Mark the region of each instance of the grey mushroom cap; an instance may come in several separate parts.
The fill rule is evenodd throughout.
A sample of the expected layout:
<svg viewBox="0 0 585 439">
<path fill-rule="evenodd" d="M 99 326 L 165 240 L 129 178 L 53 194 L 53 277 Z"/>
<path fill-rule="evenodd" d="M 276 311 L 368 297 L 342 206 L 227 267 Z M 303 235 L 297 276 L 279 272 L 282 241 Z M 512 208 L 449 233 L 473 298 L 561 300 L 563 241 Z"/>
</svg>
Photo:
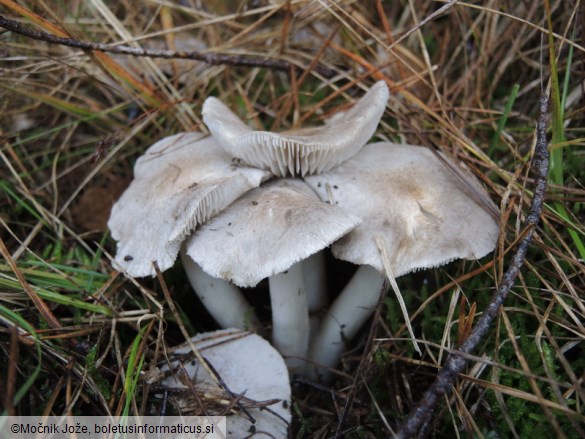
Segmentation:
<svg viewBox="0 0 585 439">
<path fill-rule="evenodd" d="M 241 166 L 210 137 L 204 138 L 203 134 L 194 132 L 177 134 L 163 139 L 155 143 L 137 160 L 134 170 L 134 180 L 113 207 L 108 224 L 114 239 L 118 241 L 116 260 L 118 266 L 132 276 L 154 275 L 153 261 L 157 261 L 159 268 L 163 271 L 171 267 L 176 259 L 182 242 L 196 227 L 223 209 L 247 191 L 260 185 L 263 180 L 269 178 L 268 172 L 253 168 Z"/>
<path fill-rule="evenodd" d="M 246 287 L 254 286 L 263 279 L 286 270 L 296 263 L 327 247 L 336 240 L 360 224 L 361 220 L 337 207 L 321 202 L 314 192 L 301 180 L 289 179 L 279 179 L 252 190 L 240 198 L 222 212 L 198 228 L 186 243 L 186 253 L 209 274 L 232 282 L 239 286 Z"/>
<path fill-rule="evenodd" d="M 335 243 L 332 247 L 334 257 L 360 265 L 371 265 L 379 271 L 384 272 L 378 241 L 380 236 L 385 244 L 392 274 L 396 277 L 418 269 L 436 267 L 458 258 L 477 259 L 494 250 L 499 234 L 499 226 L 494 214 L 499 211 L 477 180 L 440 153 L 441 160 L 428 148 L 382 142 L 367 145 L 359 154 L 329 172 L 304 178 L 306 182 L 320 195 L 321 199 L 341 208 L 363 219 L 363 223 Z"/>
<path fill-rule="evenodd" d="M 213 97 L 208 98 L 203 105 L 203 119 L 210 131 L 224 149 L 250 165 L 269 170 L 276 176 L 280 177 L 313 174 L 329 170 L 356 154 L 373 135 L 386 106 L 389 95 L 388 88 L 384 81 L 379 81 L 349 110 L 335 117 L 323 126 L 280 133 L 253 130 L 238 118 L 225 104 Z"/>
</svg>

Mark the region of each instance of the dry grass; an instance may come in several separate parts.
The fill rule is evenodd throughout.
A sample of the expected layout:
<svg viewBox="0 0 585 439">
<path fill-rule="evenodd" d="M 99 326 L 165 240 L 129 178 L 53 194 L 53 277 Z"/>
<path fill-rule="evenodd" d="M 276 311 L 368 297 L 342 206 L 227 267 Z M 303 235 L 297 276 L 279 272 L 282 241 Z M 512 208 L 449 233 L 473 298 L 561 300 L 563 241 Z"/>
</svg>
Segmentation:
<svg viewBox="0 0 585 439">
<path fill-rule="evenodd" d="M 33 40 L 8 32 L 0 33 L 0 207 L 2 260 L 0 268 L 0 394 L 8 413 L 142 413 L 158 409 L 149 397 L 153 389 L 141 379 L 132 394 L 124 384 L 129 362 L 143 362 L 145 371 L 155 365 L 165 347 L 182 341 L 176 321 L 179 317 L 192 333 L 213 327 L 207 317 L 188 308 L 192 300 L 179 269 L 164 274 L 180 314 L 170 314 L 159 281 L 147 279 L 127 280 L 111 268 L 108 255 L 116 252 L 105 226 L 111 204 L 131 179 L 133 160 L 157 139 L 184 130 L 206 130 L 200 119 L 201 104 L 208 95 L 217 95 L 255 126 L 282 129 L 316 122 L 343 108 L 375 80 L 386 79 L 392 93 L 378 133 L 379 138 L 435 147 L 463 162 L 482 180 L 502 212 L 502 241 L 494 257 L 477 262 L 459 262 L 399 280 L 423 356 L 415 355 L 393 298 L 376 323 L 378 337 L 356 384 L 360 386 L 343 431 L 348 437 L 386 437 L 412 409 L 449 352 L 464 337 L 500 280 L 531 199 L 532 180 L 529 171 L 538 98 L 551 76 L 547 12 L 540 1 L 429 2 L 421 0 L 355 2 L 350 0 L 222 2 L 177 1 L 29 0 L 0 0 L 0 14 L 23 22 L 27 27 L 81 40 L 162 48 L 207 51 L 284 60 L 298 66 L 324 65 L 336 73 L 330 79 L 308 70 L 275 71 L 269 68 L 213 66 L 191 61 L 165 61 L 82 51 Z M 550 1 L 554 51 L 564 111 L 556 107 L 551 183 L 541 223 L 522 274 L 495 327 L 448 399 L 437 409 L 429 427 L 438 437 L 584 437 L 585 412 L 585 247 L 585 159 L 584 150 L 585 10 L 579 1 Z M 350 375 L 363 353 L 358 346 L 344 358 L 344 371 L 332 392 L 302 383 L 295 387 L 293 432 L 298 437 L 327 437 L 333 433 L 353 380 Z"/>
</svg>

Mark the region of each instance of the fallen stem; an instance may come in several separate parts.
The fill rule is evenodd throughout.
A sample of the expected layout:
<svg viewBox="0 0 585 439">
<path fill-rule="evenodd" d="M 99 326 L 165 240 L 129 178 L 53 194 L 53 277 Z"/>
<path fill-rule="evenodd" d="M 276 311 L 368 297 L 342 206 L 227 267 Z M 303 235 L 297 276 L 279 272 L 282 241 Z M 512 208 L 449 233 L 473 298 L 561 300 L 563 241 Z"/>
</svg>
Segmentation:
<svg viewBox="0 0 585 439">
<path fill-rule="evenodd" d="M 540 106 L 536 131 L 536 142 L 532 167 L 536 173 L 534 194 L 525 223 L 525 236 L 519 243 L 510 265 L 503 277 L 502 282 L 491 300 L 490 304 L 468 337 L 456 353 L 450 354 L 436 379 L 421 399 L 417 406 L 411 411 L 407 419 L 398 432 L 396 437 L 401 439 L 419 436 L 420 429 L 427 423 L 434 408 L 440 399 L 451 390 L 454 382 L 460 372 L 467 366 L 468 359 L 464 356 L 471 353 L 488 331 L 499 312 L 500 308 L 508 295 L 521 268 L 535 229 L 541 215 L 546 190 L 549 164 L 549 154 L 546 136 L 549 104 L 548 95 L 544 94 L 540 97 Z"/>
</svg>

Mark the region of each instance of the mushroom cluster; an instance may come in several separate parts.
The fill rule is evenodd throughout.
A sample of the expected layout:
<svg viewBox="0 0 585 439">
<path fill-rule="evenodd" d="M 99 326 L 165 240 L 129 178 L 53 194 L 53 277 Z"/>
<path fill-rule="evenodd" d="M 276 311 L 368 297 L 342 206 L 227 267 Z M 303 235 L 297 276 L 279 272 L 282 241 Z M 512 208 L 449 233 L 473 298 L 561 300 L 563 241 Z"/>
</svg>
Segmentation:
<svg viewBox="0 0 585 439">
<path fill-rule="evenodd" d="M 443 154 L 422 147 L 384 142 L 366 144 L 374 133 L 386 107 L 389 92 L 385 82 L 378 82 L 349 110 L 329 120 L 324 126 L 277 133 L 252 130 L 216 98 L 209 97 L 203 105 L 203 119 L 212 134 L 182 133 L 162 139 L 150 147 L 136 162 L 134 181 L 113 208 L 108 226 L 118 243 L 117 267 L 132 276 L 154 275 L 153 261 L 163 270 L 172 266 L 179 253 L 191 284 L 211 315 L 224 327 L 253 327 L 258 320 L 239 288 L 252 287 L 268 277 L 273 319 L 272 342 L 286 359 L 289 370 L 321 376 L 323 371 L 337 365 L 346 341 L 352 338 L 372 313 L 386 276 L 397 277 L 418 269 L 435 267 L 458 258 L 477 259 L 494 250 L 498 236 L 497 208 L 477 180 Z M 361 266 L 321 319 L 312 317 L 329 304 L 322 251 L 330 246 L 334 257 Z"/>
</svg>

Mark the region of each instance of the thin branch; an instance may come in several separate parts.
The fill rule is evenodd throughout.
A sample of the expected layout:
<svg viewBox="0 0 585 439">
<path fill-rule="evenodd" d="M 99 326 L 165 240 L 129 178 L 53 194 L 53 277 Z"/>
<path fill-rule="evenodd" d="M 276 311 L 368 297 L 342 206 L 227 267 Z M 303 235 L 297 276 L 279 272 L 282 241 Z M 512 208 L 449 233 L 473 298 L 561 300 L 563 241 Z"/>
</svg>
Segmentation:
<svg viewBox="0 0 585 439">
<path fill-rule="evenodd" d="M 266 57 L 261 57 L 216 53 L 191 52 L 167 50 L 150 50 L 122 45 L 113 45 L 84 41 L 58 36 L 42 31 L 36 31 L 29 29 L 17 22 L 0 15 L 0 27 L 30 38 L 46 42 L 85 50 L 142 57 L 169 59 L 182 59 L 200 61 L 212 65 L 223 65 L 243 67 L 260 67 L 279 71 L 290 72 L 291 68 L 296 68 L 304 71 L 308 67 L 296 65 L 288 61 L 274 59 Z M 314 71 L 327 78 L 331 78 L 337 75 L 336 71 L 321 64 L 311 66 Z"/>
<path fill-rule="evenodd" d="M 499 312 L 500 308 L 508 295 L 523 264 L 530 243 L 541 214 L 547 185 L 549 158 L 546 135 L 549 101 L 547 95 L 541 95 L 540 100 L 540 107 L 537 121 L 535 150 L 532 166 L 536 174 L 534 194 L 525 223 L 525 236 L 519 243 L 510 265 L 503 277 L 501 284 L 491 300 L 490 304 L 474 328 L 457 353 L 449 355 L 443 368 L 439 373 L 435 381 L 426 392 L 419 403 L 411 412 L 399 431 L 396 437 L 402 439 L 413 437 L 419 437 L 420 430 L 428 421 L 432 412 L 439 400 L 450 391 L 458 375 L 466 366 L 469 360 L 463 357 L 473 351 L 488 331 Z"/>
</svg>

